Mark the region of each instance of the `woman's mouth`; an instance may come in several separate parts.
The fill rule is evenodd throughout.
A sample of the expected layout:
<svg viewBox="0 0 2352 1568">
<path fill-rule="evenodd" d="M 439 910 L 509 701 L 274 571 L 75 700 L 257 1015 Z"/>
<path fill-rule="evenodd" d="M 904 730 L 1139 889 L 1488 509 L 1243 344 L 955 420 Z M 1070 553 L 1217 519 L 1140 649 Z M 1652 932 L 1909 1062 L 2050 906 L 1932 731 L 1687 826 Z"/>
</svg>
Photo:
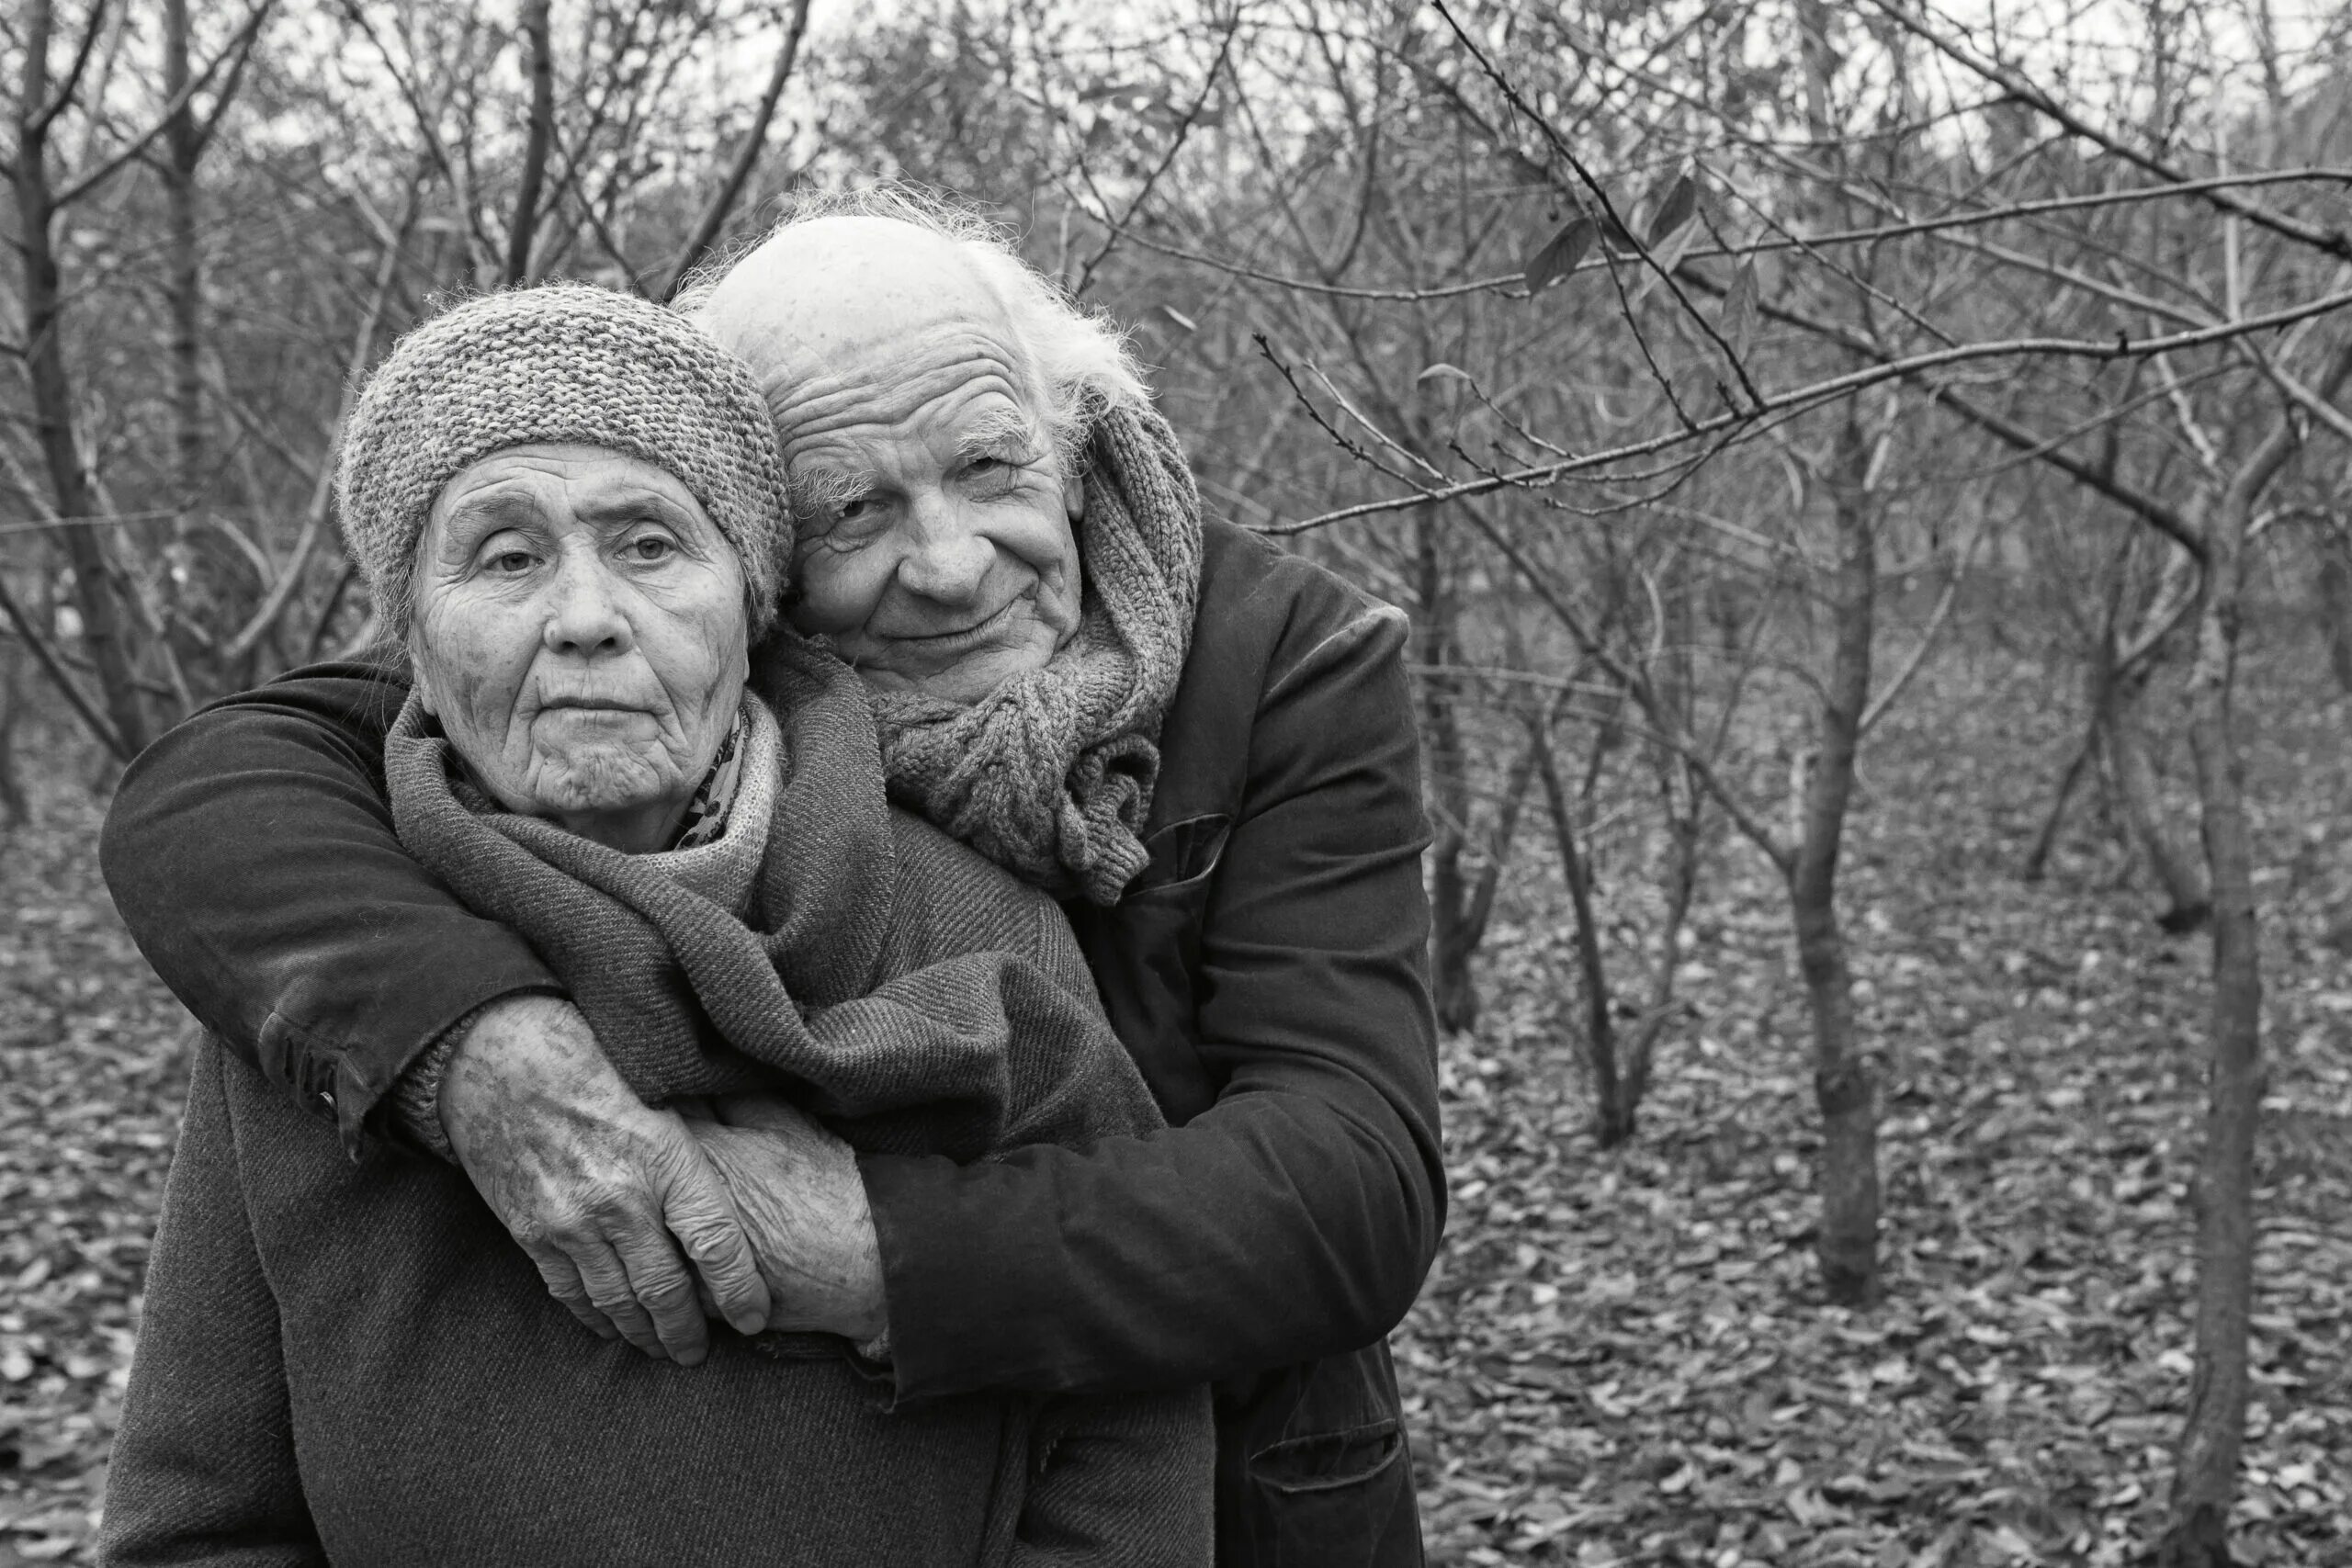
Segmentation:
<svg viewBox="0 0 2352 1568">
<path fill-rule="evenodd" d="M 648 712 L 642 705 L 613 700 L 586 697 L 563 697 L 549 699 L 542 704 L 539 710 L 542 714 L 556 713 L 573 715 L 591 721 L 600 718 L 612 719 L 643 716 Z"/>
</svg>

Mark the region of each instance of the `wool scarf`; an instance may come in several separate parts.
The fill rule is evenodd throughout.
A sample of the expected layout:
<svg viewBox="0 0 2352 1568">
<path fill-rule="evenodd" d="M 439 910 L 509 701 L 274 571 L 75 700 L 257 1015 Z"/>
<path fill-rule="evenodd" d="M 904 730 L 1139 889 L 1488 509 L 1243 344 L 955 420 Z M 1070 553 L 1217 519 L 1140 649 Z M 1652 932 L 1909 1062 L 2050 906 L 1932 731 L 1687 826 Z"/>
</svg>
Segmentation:
<svg viewBox="0 0 2352 1568">
<path fill-rule="evenodd" d="M 1091 411 L 1083 513 L 1079 527 L 1082 592 L 1080 627 L 1049 661 L 967 706 L 913 694 L 877 694 L 874 701 L 890 794 L 956 838 L 1058 898 L 1079 894 L 1100 906 L 1113 905 L 1148 858 L 1140 838 L 1159 772 L 1158 733 L 1188 654 L 1201 569 L 1201 518 L 1197 490 L 1174 433 L 1155 409 L 1097 407 Z"/>
<path fill-rule="evenodd" d="M 634 857 L 499 807 L 468 782 L 461 762 L 413 699 L 386 739 L 386 778 L 401 843 L 475 911 L 511 925 L 534 944 L 585 1016 L 614 1068 L 647 1101 L 758 1089 L 790 1091 L 860 1150 L 972 1158 L 1027 1143 L 1074 1143 L 1159 1125 L 1158 1111 L 1106 1023 L 1061 916 L 1040 895 L 929 827 L 887 807 L 873 724 L 861 684 L 843 664 L 786 635 L 763 653 L 757 682 L 780 728 L 780 777 L 767 801 L 764 852 L 741 915 L 664 869 L 663 862 L 725 847 Z M 745 790 L 726 837 L 748 831 L 755 790 Z"/>
</svg>

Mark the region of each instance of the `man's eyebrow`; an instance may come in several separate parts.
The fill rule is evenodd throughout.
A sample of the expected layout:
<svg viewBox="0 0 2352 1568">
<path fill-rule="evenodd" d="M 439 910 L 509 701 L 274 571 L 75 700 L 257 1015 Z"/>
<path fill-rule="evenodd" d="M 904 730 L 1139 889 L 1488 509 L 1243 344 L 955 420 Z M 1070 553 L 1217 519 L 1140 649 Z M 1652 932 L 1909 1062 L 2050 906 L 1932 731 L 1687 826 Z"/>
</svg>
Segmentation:
<svg viewBox="0 0 2352 1568">
<path fill-rule="evenodd" d="M 787 501 L 796 517 L 812 518 L 829 515 L 847 503 L 871 494 L 877 486 L 878 477 L 872 469 L 834 465 L 811 458 L 790 466 L 786 479 Z"/>
<path fill-rule="evenodd" d="M 1025 459 L 1035 455 L 1042 445 L 1038 425 L 1026 412 L 1016 408 L 1001 408 L 980 414 L 958 439 L 958 451 L 965 457 L 1005 456 L 1016 452 Z"/>
</svg>

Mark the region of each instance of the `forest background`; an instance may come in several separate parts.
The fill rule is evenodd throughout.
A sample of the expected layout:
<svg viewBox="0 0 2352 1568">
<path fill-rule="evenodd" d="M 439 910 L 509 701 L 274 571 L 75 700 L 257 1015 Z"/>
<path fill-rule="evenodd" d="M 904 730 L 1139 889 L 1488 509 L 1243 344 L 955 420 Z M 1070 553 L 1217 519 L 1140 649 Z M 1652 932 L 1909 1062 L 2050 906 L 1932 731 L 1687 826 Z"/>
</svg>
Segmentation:
<svg viewBox="0 0 2352 1568">
<path fill-rule="evenodd" d="M 955 192 L 1003 220 L 1036 264 L 1129 327 L 1216 513 L 1281 538 L 1412 614 L 1453 1210 L 1444 1253 L 1398 1343 L 1434 1561 L 1630 1564 L 2352 1562 L 2352 540 L 2344 502 L 2352 437 L 2352 6 L 2207 0 L 1926 6 L 1907 1 L 914 0 L 877 8 L 796 0 L 19 0 L 0 16 L 0 173 L 8 180 L 0 321 L 0 1564 L 85 1555 L 137 1320 L 139 1279 L 186 1074 L 185 1019 L 130 948 L 94 874 L 95 827 L 122 761 L 203 701 L 366 643 L 375 628 L 333 526 L 331 439 L 356 373 L 452 293 L 565 276 L 662 297 L 759 229 L 780 191 L 898 175 Z"/>
</svg>

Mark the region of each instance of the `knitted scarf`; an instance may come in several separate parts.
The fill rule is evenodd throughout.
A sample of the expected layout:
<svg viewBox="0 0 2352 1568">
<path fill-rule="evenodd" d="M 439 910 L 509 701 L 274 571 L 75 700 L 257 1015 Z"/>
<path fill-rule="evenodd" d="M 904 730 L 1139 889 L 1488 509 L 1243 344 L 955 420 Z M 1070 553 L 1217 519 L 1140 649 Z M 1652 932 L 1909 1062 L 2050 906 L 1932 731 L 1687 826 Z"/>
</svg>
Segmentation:
<svg viewBox="0 0 2352 1568">
<path fill-rule="evenodd" d="M 787 635 L 770 643 L 755 682 L 781 727 L 781 776 L 766 802 L 765 846 L 743 917 L 694 889 L 662 864 L 726 846 L 630 857 L 539 820 L 504 813 L 466 780 L 462 765 L 413 698 L 386 739 L 386 778 L 401 843 L 474 911 L 511 925 L 533 943 L 586 1017 L 612 1065 L 645 1100 L 760 1089 L 789 1090 L 860 1150 L 974 1158 L 1023 1144 L 1075 1142 L 1159 1125 L 1156 1107 L 1104 1021 L 1061 916 L 1041 896 L 939 832 L 887 807 L 871 716 L 860 682 L 841 663 Z M 746 787 L 725 838 L 759 826 L 741 820 L 765 792 Z"/>
<path fill-rule="evenodd" d="M 1148 859 L 1140 839 L 1157 779 L 1159 727 L 1185 664 L 1197 596 L 1202 549 L 1199 495 L 1173 432 L 1156 410 L 1097 409 L 1091 418 L 1083 515 L 1079 529 L 1083 596 L 1080 626 L 1047 663 L 966 706 L 912 694 L 877 694 L 874 700 L 890 794 L 956 838 L 1058 898 L 1078 892 L 1098 905 L 1111 906 Z"/>
</svg>

